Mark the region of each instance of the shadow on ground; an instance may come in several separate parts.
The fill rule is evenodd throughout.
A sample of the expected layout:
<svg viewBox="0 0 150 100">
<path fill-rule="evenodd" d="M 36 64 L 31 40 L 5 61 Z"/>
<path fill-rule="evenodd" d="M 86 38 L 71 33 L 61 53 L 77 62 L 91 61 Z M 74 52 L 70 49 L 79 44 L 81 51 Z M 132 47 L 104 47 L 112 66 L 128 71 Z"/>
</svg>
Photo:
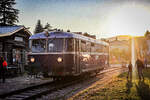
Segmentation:
<svg viewBox="0 0 150 100">
<path fill-rule="evenodd" d="M 129 95 L 131 91 L 131 89 L 133 86 L 132 80 L 127 80 L 126 87 L 127 88 L 126 93 Z"/>
<path fill-rule="evenodd" d="M 137 93 L 138 96 L 139 96 L 141 100 L 150 100 L 150 85 L 148 84 L 146 80 L 148 80 L 150 80 L 150 68 L 146 69 L 144 69 L 144 73 L 143 71 L 145 79 L 147 79 L 145 80 L 140 80 L 137 78 L 136 77 L 133 81 L 132 79 L 130 80 L 127 79 L 126 86 L 126 94 L 128 98 L 129 96 L 128 100 L 129 98 L 130 100 L 130 96 Z M 121 74 L 117 77 L 120 78 L 126 79 L 127 75 L 127 72 Z M 138 80 L 140 81 L 137 82 L 135 81 Z M 136 90 L 136 91 L 133 90 L 137 89 Z M 133 97 L 131 97 L 131 98 L 135 98 Z M 135 92 L 136 92 L 136 93 L 132 93 Z"/>
<path fill-rule="evenodd" d="M 123 72 L 125 73 L 121 73 L 119 76 L 118 74 L 118 78 L 123 78 L 127 77 L 127 72 Z"/>
<path fill-rule="evenodd" d="M 139 81 L 137 85 L 136 83 L 136 87 L 138 95 L 140 96 L 142 100 L 149 100 L 150 98 L 150 89 L 148 84 L 147 84 L 143 81 Z"/>
<path fill-rule="evenodd" d="M 143 73 L 145 78 L 146 78 L 150 79 L 150 68 L 145 68 Z"/>
</svg>

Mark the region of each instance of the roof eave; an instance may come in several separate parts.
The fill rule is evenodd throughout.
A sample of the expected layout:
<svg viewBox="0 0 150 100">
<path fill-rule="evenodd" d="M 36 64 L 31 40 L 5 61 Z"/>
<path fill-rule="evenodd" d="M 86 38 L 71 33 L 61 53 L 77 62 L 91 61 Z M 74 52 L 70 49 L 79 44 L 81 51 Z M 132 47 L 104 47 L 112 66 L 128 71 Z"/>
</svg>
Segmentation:
<svg viewBox="0 0 150 100">
<path fill-rule="evenodd" d="M 32 35 L 30 31 L 28 31 L 24 26 L 22 27 L 21 27 L 18 29 L 14 31 L 6 33 L 0 35 L 0 37 L 9 36 L 10 36 L 15 33 L 21 30 L 22 29 L 26 29 L 24 30 L 28 32 L 30 36 Z"/>
</svg>

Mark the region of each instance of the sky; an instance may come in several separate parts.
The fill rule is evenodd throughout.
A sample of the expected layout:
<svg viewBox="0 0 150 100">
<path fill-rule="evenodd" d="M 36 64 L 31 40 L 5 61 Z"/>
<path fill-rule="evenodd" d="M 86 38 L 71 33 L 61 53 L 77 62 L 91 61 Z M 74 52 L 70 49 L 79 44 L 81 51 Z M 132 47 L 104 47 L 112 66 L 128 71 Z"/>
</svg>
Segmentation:
<svg viewBox="0 0 150 100">
<path fill-rule="evenodd" d="M 146 31 L 150 29 L 150 0 L 16 0 L 16 4 L 17 3 L 14 7 L 20 10 L 19 19 L 19 25 L 25 25 L 25 27 L 30 27 L 29 31 L 30 30 L 33 34 L 38 19 L 40 19 L 43 26 L 47 23 L 48 23 L 54 28 L 56 28 L 66 30 L 70 29 L 73 32 L 88 32 L 89 34 L 96 35 L 97 38 L 105 38 L 112 37 L 118 35 L 143 36 Z"/>
</svg>

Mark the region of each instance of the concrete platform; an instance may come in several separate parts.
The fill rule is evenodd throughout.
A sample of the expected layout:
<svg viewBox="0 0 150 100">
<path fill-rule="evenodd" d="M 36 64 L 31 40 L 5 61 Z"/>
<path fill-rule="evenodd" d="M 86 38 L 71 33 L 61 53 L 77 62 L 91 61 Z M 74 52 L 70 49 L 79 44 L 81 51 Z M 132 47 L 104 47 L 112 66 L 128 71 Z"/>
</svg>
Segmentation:
<svg viewBox="0 0 150 100">
<path fill-rule="evenodd" d="M 51 78 L 47 78 L 47 79 L 42 77 L 38 78 L 32 77 L 30 77 L 26 75 L 22 76 L 13 78 L 6 79 L 6 82 L 4 83 L 3 84 L 1 79 L 0 82 L 0 94 L 8 93 L 9 92 L 20 89 L 25 88 L 31 86 L 40 84 L 52 81 L 52 79 Z"/>
</svg>

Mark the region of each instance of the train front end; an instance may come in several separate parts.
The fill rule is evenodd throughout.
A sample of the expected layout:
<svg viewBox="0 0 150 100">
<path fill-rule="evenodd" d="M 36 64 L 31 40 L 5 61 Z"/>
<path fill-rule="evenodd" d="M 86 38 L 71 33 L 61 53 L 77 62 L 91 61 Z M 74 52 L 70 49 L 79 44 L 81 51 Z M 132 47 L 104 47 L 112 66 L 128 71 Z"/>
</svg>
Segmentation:
<svg viewBox="0 0 150 100">
<path fill-rule="evenodd" d="M 28 57 L 29 61 L 29 65 L 33 66 L 36 70 L 39 69 L 39 71 L 45 74 L 54 78 L 57 77 L 61 77 L 72 76 L 74 72 L 73 70 L 74 62 L 74 54 L 72 53 L 73 49 L 73 40 L 70 38 L 64 38 L 65 34 L 61 33 L 54 33 L 56 34 L 51 33 L 51 35 L 47 36 L 46 37 L 44 33 L 40 33 L 42 34 L 39 34 L 30 38 L 30 44 L 31 52 L 30 52 Z"/>
</svg>

